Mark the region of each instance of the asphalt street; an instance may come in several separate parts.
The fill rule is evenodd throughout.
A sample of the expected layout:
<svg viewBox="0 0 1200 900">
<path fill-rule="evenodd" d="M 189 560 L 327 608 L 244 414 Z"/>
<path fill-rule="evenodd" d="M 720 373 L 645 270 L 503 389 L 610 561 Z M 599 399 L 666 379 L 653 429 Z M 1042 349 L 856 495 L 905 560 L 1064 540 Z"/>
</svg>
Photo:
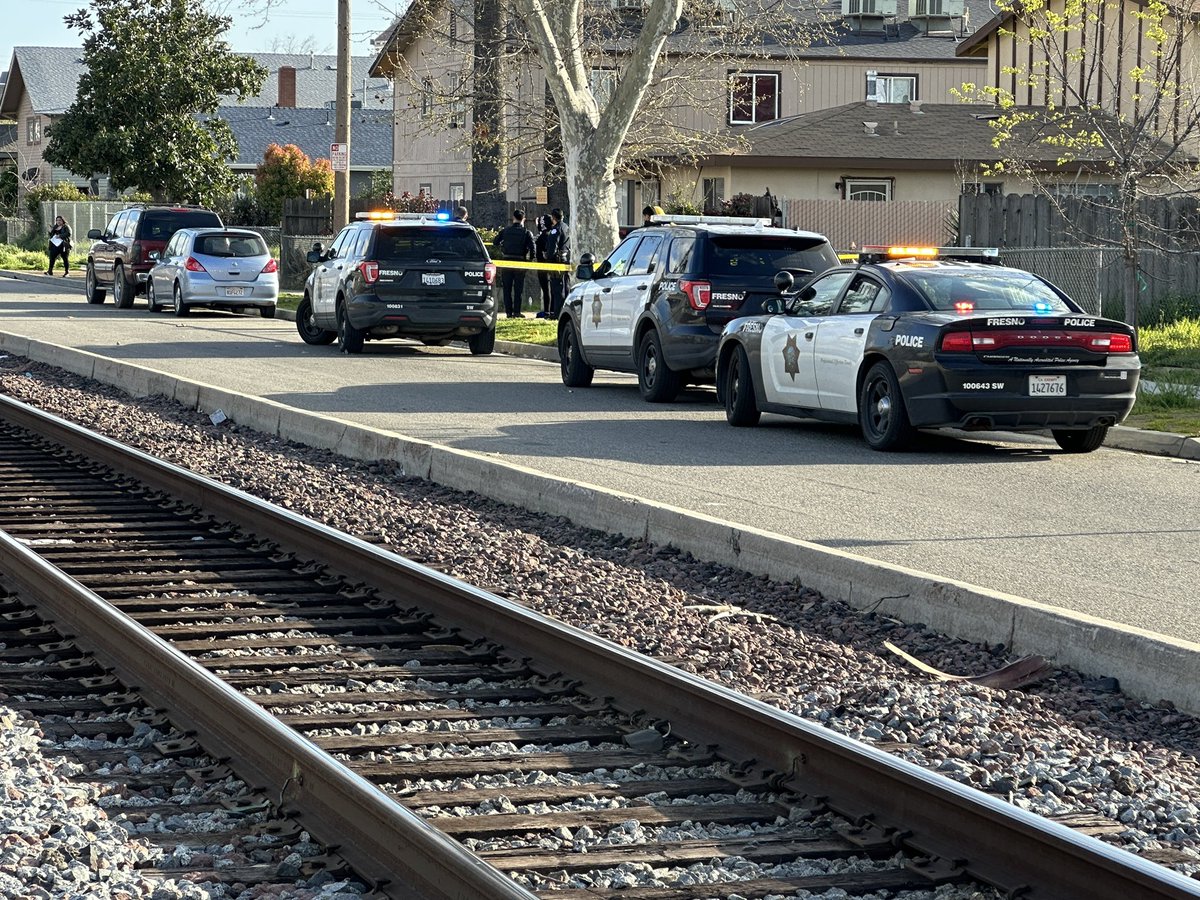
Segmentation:
<svg viewBox="0 0 1200 900">
<path fill-rule="evenodd" d="M 199 311 L 184 319 L 148 312 L 142 297 L 131 310 L 85 304 L 79 282 L 51 286 L 0 278 L 0 330 L 88 351 L 316 412 L 503 459 L 549 473 L 1158 632 L 1200 643 L 1197 595 L 1200 567 L 1200 463 L 1103 448 L 1091 455 L 1065 455 L 1048 438 L 926 435 L 913 453 L 883 454 L 866 449 L 855 429 L 767 415 L 758 429 L 729 428 L 711 389 L 690 389 L 673 405 L 651 405 L 640 400 L 633 376 L 599 372 L 591 389 L 563 387 L 557 364 L 500 355 L 477 358 L 458 348 L 429 348 L 405 342 L 368 343 L 366 354 L 352 357 L 301 342 L 292 322 Z"/>
</svg>

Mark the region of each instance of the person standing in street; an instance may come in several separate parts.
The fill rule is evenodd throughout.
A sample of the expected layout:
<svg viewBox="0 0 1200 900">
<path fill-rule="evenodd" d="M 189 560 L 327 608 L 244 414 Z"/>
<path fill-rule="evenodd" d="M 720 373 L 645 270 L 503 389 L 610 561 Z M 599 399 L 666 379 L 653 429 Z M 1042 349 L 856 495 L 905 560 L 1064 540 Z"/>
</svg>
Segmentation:
<svg viewBox="0 0 1200 900">
<path fill-rule="evenodd" d="M 533 261 L 535 254 L 535 242 L 532 234 L 524 224 L 525 214 L 523 209 L 516 209 L 512 215 L 512 223 L 499 232 L 493 242 L 493 246 L 502 260 L 525 261 Z M 525 273 L 524 269 L 502 267 L 500 274 L 505 311 L 507 318 L 521 318 Z"/>
<path fill-rule="evenodd" d="M 535 241 L 535 258 L 537 262 L 551 262 L 548 253 L 548 234 L 552 224 L 551 216 L 543 215 L 538 218 L 538 235 Z M 546 318 L 550 316 L 552 307 L 550 285 L 550 272 L 541 269 L 537 273 L 541 299 L 541 310 L 538 314 L 538 318 Z"/>
<path fill-rule="evenodd" d="M 551 211 L 551 225 L 547 239 L 549 261 L 558 263 L 569 264 L 571 256 L 570 240 L 563 219 L 563 210 L 554 207 Z M 564 272 L 551 272 L 550 281 L 552 307 L 551 314 L 555 319 L 560 315 L 568 289 L 568 274 Z"/>
<path fill-rule="evenodd" d="M 63 278 L 69 274 L 69 255 L 71 247 L 71 230 L 62 216 L 58 216 L 49 234 L 48 252 L 49 262 L 48 269 L 44 274 L 52 275 L 56 260 L 61 256 L 63 263 Z"/>
</svg>

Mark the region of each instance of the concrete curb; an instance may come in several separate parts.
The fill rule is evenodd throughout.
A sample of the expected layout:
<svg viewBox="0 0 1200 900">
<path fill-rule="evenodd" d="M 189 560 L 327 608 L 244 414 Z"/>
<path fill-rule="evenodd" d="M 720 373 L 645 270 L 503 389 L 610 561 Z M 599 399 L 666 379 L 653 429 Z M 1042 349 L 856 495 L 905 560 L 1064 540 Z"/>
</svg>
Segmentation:
<svg viewBox="0 0 1200 900">
<path fill-rule="evenodd" d="M 1013 596 L 648 501 L 622 493 L 562 479 L 486 457 L 331 418 L 85 352 L 0 332 L 0 349 L 114 385 L 136 396 L 164 395 L 208 414 L 219 408 L 240 425 L 359 459 L 398 461 L 405 473 L 547 514 L 563 516 L 580 525 L 679 548 L 701 558 L 786 582 L 796 581 L 860 609 L 873 610 L 910 622 L 922 622 L 946 634 L 974 641 L 1007 644 L 1016 654 L 1040 654 L 1081 672 L 1117 677 L 1126 693 L 1153 701 L 1165 698 L 1187 712 L 1200 713 L 1200 646 Z"/>
<path fill-rule="evenodd" d="M 1179 434 L 1138 429 L 1117 425 L 1109 431 L 1104 443 L 1105 447 L 1148 454 L 1192 460 L 1200 460 L 1200 439 Z M 506 355 L 558 363 L 559 359 L 556 347 L 507 341 L 497 341 L 495 350 Z M 0 270 L 0 277 L 8 277 L 18 280 L 53 284 L 62 282 L 58 276 L 47 276 L 35 273 Z M 291 310 L 278 308 L 276 318 L 295 322 L 295 313 Z"/>
</svg>

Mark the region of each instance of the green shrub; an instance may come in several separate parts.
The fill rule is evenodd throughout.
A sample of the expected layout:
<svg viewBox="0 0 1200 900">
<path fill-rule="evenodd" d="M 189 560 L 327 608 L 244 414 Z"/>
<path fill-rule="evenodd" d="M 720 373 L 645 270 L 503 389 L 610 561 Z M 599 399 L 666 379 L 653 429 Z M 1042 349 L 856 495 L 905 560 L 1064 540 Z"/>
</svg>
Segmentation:
<svg viewBox="0 0 1200 900">
<path fill-rule="evenodd" d="M 1139 328 L 1139 353 L 1145 365 L 1200 369 L 1200 317 L 1177 320 L 1161 326 Z"/>
<path fill-rule="evenodd" d="M 19 271 L 45 271 L 48 265 L 48 256 L 45 249 L 37 250 L 26 249 L 14 244 L 0 244 L 0 269 Z"/>
<path fill-rule="evenodd" d="M 670 194 L 662 204 L 665 213 L 677 215 L 701 215 L 703 211 L 699 205 L 693 201 L 677 194 Z"/>
<path fill-rule="evenodd" d="M 51 184 L 40 184 L 30 189 L 25 196 L 25 203 L 27 209 L 37 224 L 37 231 L 42 230 L 41 211 L 40 206 L 41 202 L 58 201 L 86 201 L 88 196 L 72 184 L 64 181 Z"/>
</svg>

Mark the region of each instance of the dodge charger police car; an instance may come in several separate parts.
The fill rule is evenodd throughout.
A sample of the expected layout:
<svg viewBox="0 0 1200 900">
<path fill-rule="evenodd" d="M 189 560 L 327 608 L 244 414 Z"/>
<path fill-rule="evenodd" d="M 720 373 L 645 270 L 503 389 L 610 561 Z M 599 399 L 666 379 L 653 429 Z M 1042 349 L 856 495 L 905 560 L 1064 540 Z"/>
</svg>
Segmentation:
<svg viewBox="0 0 1200 900">
<path fill-rule="evenodd" d="M 858 423 L 867 444 L 877 450 L 903 449 L 919 428 L 953 427 L 968 430 L 1023 431 L 1049 429 L 1061 449 L 1088 453 L 1101 445 L 1109 427 L 1122 421 L 1133 407 L 1140 370 L 1135 331 L 1123 323 L 1087 314 L 1056 287 L 1029 272 L 999 266 L 999 251 L 919 248 L 866 248 L 858 264 L 830 269 L 795 294 L 770 302 L 766 314 L 736 319 L 725 327 L 718 353 L 717 389 L 730 425 L 756 425 L 762 412 Z"/>
<path fill-rule="evenodd" d="M 723 327 L 734 317 L 758 313 L 764 300 L 778 296 L 772 280 L 779 270 L 789 271 L 798 282 L 837 264 L 837 256 L 827 240 L 820 234 L 768 227 L 770 220 L 738 217 L 655 215 L 651 225 L 632 231 L 598 267 L 584 261 L 577 273 L 580 280 L 568 296 L 559 320 L 558 341 L 563 383 L 574 388 L 590 385 L 596 368 L 637 372 L 640 393 L 649 402 L 669 402 L 687 382 L 712 382 L 717 347 Z"/>
</svg>

